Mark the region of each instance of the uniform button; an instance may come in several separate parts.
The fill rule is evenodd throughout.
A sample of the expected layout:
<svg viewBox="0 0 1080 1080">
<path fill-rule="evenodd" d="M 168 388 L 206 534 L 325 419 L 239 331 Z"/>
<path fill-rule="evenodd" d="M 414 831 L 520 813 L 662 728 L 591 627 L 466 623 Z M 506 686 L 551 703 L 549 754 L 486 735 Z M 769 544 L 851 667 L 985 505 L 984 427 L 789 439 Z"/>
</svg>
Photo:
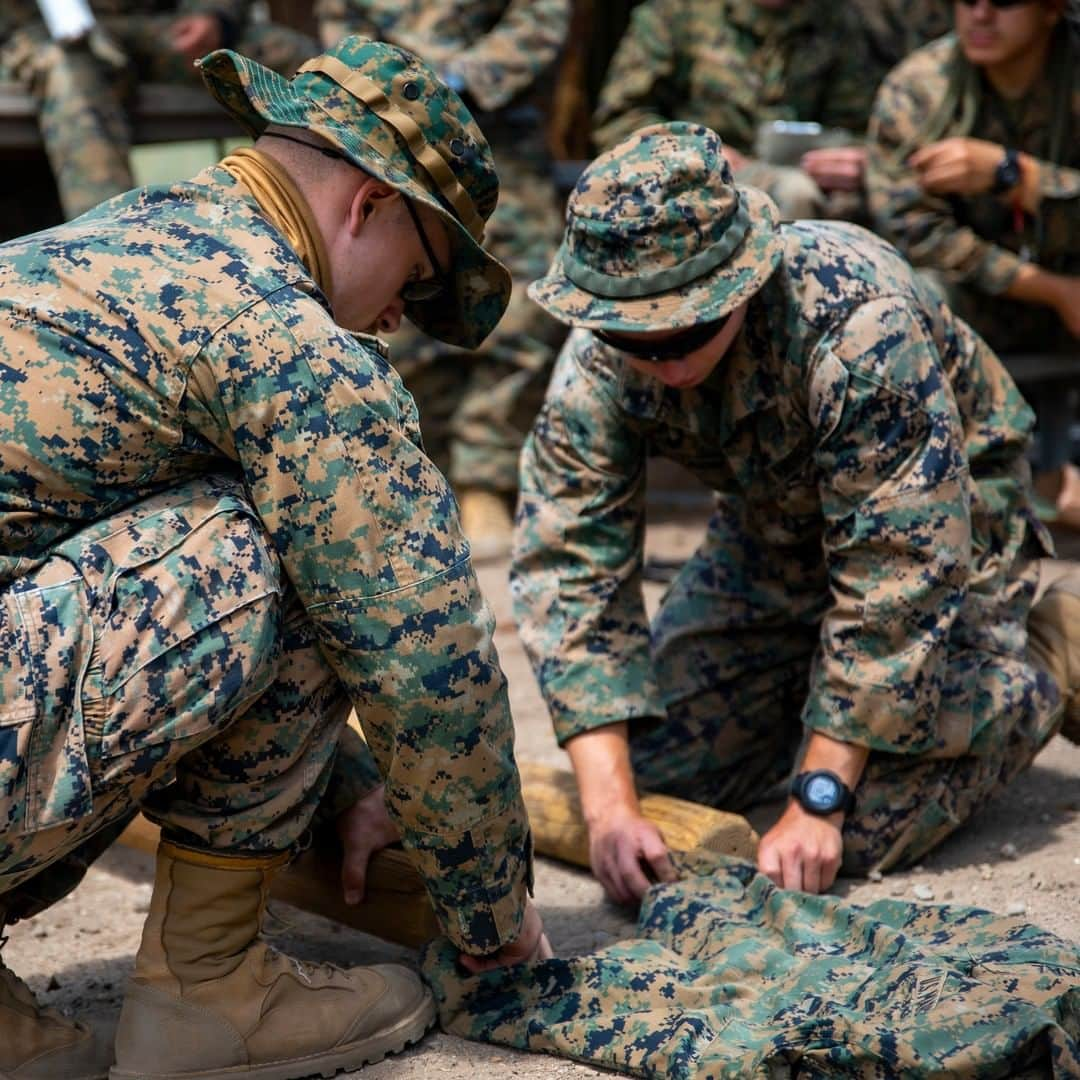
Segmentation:
<svg viewBox="0 0 1080 1080">
<path fill-rule="evenodd" d="M 458 138 L 453 138 L 450 143 L 450 149 L 452 154 L 457 157 L 460 157 L 464 155 L 466 148 L 462 140 Z"/>
<path fill-rule="evenodd" d="M 407 100 L 414 101 L 420 97 L 420 88 L 415 82 L 407 82 L 404 86 L 402 91 L 403 95 Z"/>
</svg>

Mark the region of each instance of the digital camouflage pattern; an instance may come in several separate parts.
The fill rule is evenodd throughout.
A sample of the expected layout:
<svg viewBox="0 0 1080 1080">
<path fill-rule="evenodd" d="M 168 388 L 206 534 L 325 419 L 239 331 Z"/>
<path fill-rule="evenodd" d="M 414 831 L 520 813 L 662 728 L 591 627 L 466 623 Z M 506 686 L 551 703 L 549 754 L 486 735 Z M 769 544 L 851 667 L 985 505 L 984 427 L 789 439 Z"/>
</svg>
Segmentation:
<svg viewBox="0 0 1080 1080">
<path fill-rule="evenodd" d="M 941 303 L 891 247 L 855 225 L 805 222 L 779 226 L 783 255 L 776 271 L 748 306 L 744 325 L 717 369 L 700 386 L 680 392 L 630 368 L 622 355 L 583 329 L 573 331 L 561 356 L 542 412 L 525 446 L 511 578 L 516 617 L 560 740 L 614 721 L 630 720 L 631 749 L 644 785 L 733 809 L 759 793 L 762 776 L 782 777 L 794 761 L 803 728 L 871 749 L 870 765 L 844 836 L 851 869 L 894 863 L 937 841 L 1021 766 L 1052 735 L 1061 713 L 1059 687 L 1027 658 L 1025 624 L 1038 571 L 1032 560 L 1050 544 L 1032 511 L 1026 451 L 1034 418 L 994 353 Z M 672 584 L 649 631 L 641 591 L 646 459 L 653 454 L 677 460 L 717 493 L 705 542 Z M 869 789 L 882 777 L 899 785 L 883 803 Z M 960 781 L 983 785 L 960 798 L 949 787 Z"/>
<path fill-rule="evenodd" d="M 630 25 L 608 68 L 594 117 L 593 139 L 600 150 L 607 150 L 641 127 L 671 119 L 703 124 L 718 132 L 725 142 L 745 156 L 753 153 L 756 129 L 763 122 L 777 120 L 814 121 L 861 136 L 865 129 L 876 83 L 884 71 L 875 72 L 857 16 L 847 6 L 792 3 L 772 11 L 752 0 L 647 0 L 633 9 Z M 786 217 L 819 217 L 825 199 L 815 183 L 799 169 L 752 161 L 743 180 L 768 192 Z"/>
<path fill-rule="evenodd" d="M 168 830 L 199 847 L 243 852 L 287 849 L 299 838 L 321 794 L 348 706 L 355 707 L 386 788 L 387 806 L 426 882 L 447 935 L 471 952 L 492 951 L 518 934 L 530 864 L 528 829 L 514 762 L 506 687 L 492 642 L 493 621 L 480 596 L 450 490 L 421 449 L 413 401 L 374 340 L 341 330 L 300 259 L 227 172 L 215 166 L 184 183 L 133 192 L 57 229 L 4 245 L 0 269 L 0 585 L 6 646 L 0 655 L 0 890 L 5 892 L 152 788 L 152 811 Z M 371 756 L 356 764 L 357 790 L 372 786 Z"/>
<path fill-rule="evenodd" d="M 950 302 L 996 349 L 1033 351 L 1075 347 L 1053 311 L 1001 297 L 1026 258 L 1050 270 L 1070 274 L 1080 274 L 1080 82 L 1080 67 L 1062 26 L 1054 48 L 1063 58 L 1052 58 L 1029 93 L 1013 103 L 1000 98 L 986 80 L 978 77 L 979 101 L 972 104 L 972 123 L 966 127 L 957 115 L 937 138 L 966 135 L 1022 150 L 1039 159 L 1042 200 L 1038 216 L 1025 215 L 1019 232 L 1008 200 L 991 194 L 941 197 L 923 192 L 906 156 L 928 142 L 924 133 L 949 91 L 950 74 L 960 48 L 952 34 L 917 51 L 887 77 L 876 98 L 872 119 L 867 185 L 877 229 L 896 243 L 914 265 L 934 271 L 947 289 Z M 1053 74 L 1059 64 L 1064 68 L 1065 86 L 1058 86 Z"/>
<path fill-rule="evenodd" d="M 465 3 L 383 0 L 323 0 L 317 7 L 323 41 L 329 44 L 348 31 L 402 45 L 426 59 L 463 91 L 493 149 L 500 182 L 499 204 L 486 232 L 486 247 L 510 269 L 514 282 L 509 305 L 498 327 L 478 351 L 451 350 L 405 324 L 391 342 L 391 359 L 418 403 L 426 449 L 458 488 L 481 487 L 510 494 L 516 490 L 517 462 L 523 440 L 539 408 L 564 330 L 528 301 L 524 288 L 545 271 L 558 241 L 561 223 L 544 135 L 544 113 L 552 91 L 554 68 L 568 31 L 571 0 L 481 0 Z"/>
<path fill-rule="evenodd" d="M 530 286 L 531 298 L 566 324 L 616 331 L 635 332 L 685 328 L 721 317 L 757 292 L 772 273 L 781 255 L 776 208 L 769 198 L 754 188 L 735 185 L 719 137 L 710 129 L 681 121 L 644 127 L 613 150 L 599 156 L 581 175 L 567 203 L 565 237 L 545 277 Z"/>
<path fill-rule="evenodd" d="M 198 84 L 198 74 L 184 57 L 167 48 L 170 26 L 181 14 L 212 13 L 222 20 L 226 41 L 270 68 L 288 74 L 319 49 L 309 37 L 284 26 L 249 21 L 252 0 L 93 0 L 89 3 L 118 54 L 96 55 L 93 46 L 63 47 L 51 41 L 34 0 L 5 0 L 0 16 L 0 75 L 16 80 L 36 97 L 42 137 L 66 217 L 72 218 L 135 185 L 128 157 L 133 136 L 125 107 L 140 82 Z"/>
<path fill-rule="evenodd" d="M 882 73 L 887 73 L 916 49 L 951 31 L 953 27 L 953 5 L 951 0 L 854 0 L 854 6 L 863 25 L 876 66 Z"/>
<path fill-rule="evenodd" d="M 637 1076 L 691 1080 L 777 1080 L 781 1078 L 900 1077 L 910 1080 L 950 1077 L 990 1080 L 1005 1076 L 1066 1080 L 1080 1075 L 1080 951 L 1077 946 L 1033 925 L 978 909 L 880 900 L 864 907 L 827 897 L 780 890 L 751 866 L 724 859 L 713 872 L 649 890 L 639 917 L 637 936 L 592 954 L 463 977 L 452 947 L 436 941 L 425 950 L 422 968 L 437 997 L 442 1029 L 467 1038 L 570 1057 Z"/>
</svg>

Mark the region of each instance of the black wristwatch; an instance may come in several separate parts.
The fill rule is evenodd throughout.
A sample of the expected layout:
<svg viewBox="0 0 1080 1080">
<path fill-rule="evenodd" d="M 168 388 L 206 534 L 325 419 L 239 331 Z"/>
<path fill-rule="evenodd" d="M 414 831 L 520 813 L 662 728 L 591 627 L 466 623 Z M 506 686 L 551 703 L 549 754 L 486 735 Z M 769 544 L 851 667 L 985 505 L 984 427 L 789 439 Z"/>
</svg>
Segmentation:
<svg viewBox="0 0 1080 1080">
<path fill-rule="evenodd" d="M 992 194 L 1003 194 L 1015 188 L 1021 181 L 1021 170 L 1018 151 L 1007 147 L 1002 158 L 995 168 L 993 185 L 990 190 Z"/>
<path fill-rule="evenodd" d="M 824 816 L 840 811 L 848 814 L 854 806 L 854 794 L 835 774 L 827 770 L 815 770 L 796 775 L 791 784 L 790 793 L 808 813 Z"/>
</svg>

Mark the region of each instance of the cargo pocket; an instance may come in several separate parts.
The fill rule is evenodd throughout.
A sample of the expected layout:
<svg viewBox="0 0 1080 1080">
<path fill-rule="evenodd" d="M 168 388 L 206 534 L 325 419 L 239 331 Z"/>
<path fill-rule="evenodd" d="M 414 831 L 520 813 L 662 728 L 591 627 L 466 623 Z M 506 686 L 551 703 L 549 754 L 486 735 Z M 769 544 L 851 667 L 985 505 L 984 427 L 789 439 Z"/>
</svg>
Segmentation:
<svg viewBox="0 0 1080 1080">
<path fill-rule="evenodd" d="M 64 559 L 54 559 L 6 591 L 0 608 L 0 825 L 26 834 L 82 818 L 92 810 L 92 790 L 86 752 L 82 710 L 82 688 L 94 641 L 83 580 Z"/>
<path fill-rule="evenodd" d="M 153 511 L 119 531 L 95 541 L 87 562 L 94 567 L 96 601 L 93 615 L 99 629 L 93 676 L 105 700 L 101 749 L 106 760 L 128 755 L 150 746 L 196 736 L 222 724 L 236 707 L 233 697 L 254 692 L 251 672 L 267 668 L 266 657 L 273 651 L 278 635 L 275 621 L 282 584 L 279 563 L 249 505 L 241 497 L 209 491 L 186 502 Z"/>
</svg>

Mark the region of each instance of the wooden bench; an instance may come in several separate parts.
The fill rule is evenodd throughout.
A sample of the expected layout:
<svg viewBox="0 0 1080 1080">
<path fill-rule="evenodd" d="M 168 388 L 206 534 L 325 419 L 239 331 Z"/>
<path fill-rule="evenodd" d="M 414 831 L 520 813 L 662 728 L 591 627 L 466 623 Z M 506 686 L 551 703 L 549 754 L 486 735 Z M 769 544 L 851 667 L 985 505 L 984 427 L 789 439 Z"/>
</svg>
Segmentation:
<svg viewBox="0 0 1080 1080">
<path fill-rule="evenodd" d="M 51 170 L 43 148 L 33 99 L 14 84 L 0 82 L 0 162 L 4 167 L 0 172 L 0 240 L 46 228 L 64 220 Z M 201 87 L 146 84 L 138 92 L 133 111 L 135 145 L 236 137 L 243 133 L 236 121 Z"/>
<path fill-rule="evenodd" d="M 242 133 L 236 121 L 201 87 L 194 86 L 147 84 L 138 90 L 133 113 L 135 144 L 147 144 L 202 139 L 216 139 L 236 136 Z M 9 83 L 0 83 L 0 153 L 10 155 L 42 150 L 34 100 L 17 86 Z"/>
</svg>

